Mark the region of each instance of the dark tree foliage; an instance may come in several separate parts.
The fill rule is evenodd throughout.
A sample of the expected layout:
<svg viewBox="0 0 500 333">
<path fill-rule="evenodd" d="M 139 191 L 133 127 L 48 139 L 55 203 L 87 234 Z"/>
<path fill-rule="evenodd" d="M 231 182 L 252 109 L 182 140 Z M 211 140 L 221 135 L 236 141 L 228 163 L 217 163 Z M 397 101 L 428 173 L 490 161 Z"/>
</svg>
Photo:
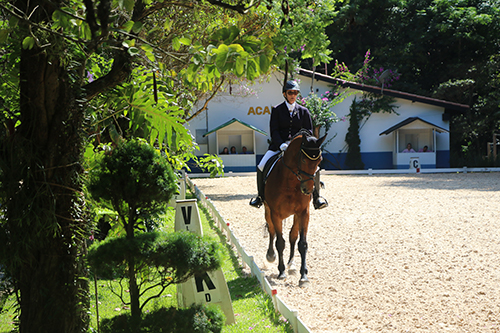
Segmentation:
<svg viewBox="0 0 500 333">
<path fill-rule="evenodd" d="M 201 237 L 195 234 L 187 232 L 164 233 L 160 232 L 147 232 L 138 234 L 131 238 L 126 237 L 109 238 L 99 243 L 95 243 L 90 247 L 88 257 L 93 273 L 102 278 L 110 279 L 126 277 L 129 279 L 129 288 L 120 288 L 130 290 L 130 303 L 123 294 L 119 295 L 124 304 L 131 304 L 131 315 L 137 323 L 141 317 L 143 309 L 148 302 L 159 297 L 169 285 L 181 283 L 196 274 L 202 274 L 219 268 L 221 264 L 221 247 L 219 243 L 207 237 Z M 146 298 L 142 297 L 147 289 L 155 294 Z"/>
<path fill-rule="evenodd" d="M 364 53 L 370 48 L 373 60 L 370 65 L 375 68 L 381 67 L 396 70 L 402 77 L 393 85 L 394 89 L 466 104 L 471 107 L 470 111 L 462 114 L 453 114 L 451 122 L 451 141 L 452 165 L 461 166 L 467 159 L 473 166 L 488 163 L 481 157 L 485 155 L 486 142 L 491 142 L 493 132 L 500 129 L 500 118 L 498 114 L 500 100 L 497 92 L 500 78 L 496 57 L 500 52 L 500 12 L 498 0 L 413 0 L 409 1 L 395 0 L 376 0 L 372 1 L 350 0 L 343 2 L 337 2 L 337 15 L 327 32 L 331 41 L 332 57 L 344 62 L 353 72 L 362 67 Z"/>
<path fill-rule="evenodd" d="M 360 170 L 364 169 L 364 164 L 361 158 L 360 144 L 361 142 L 359 134 L 360 121 L 363 119 L 363 115 L 359 110 L 359 105 L 355 98 L 350 108 L 349 127 L 346 136 L 345 140 L 348 146 L 348 150 L 346 156 L 345 164 L 349 169 Z"/>
<path fill-rule="evenodd" d="M 197 305 L 188 309 L 178 309 L 172 308 L 168 309 L 162 308 L 151 312 L 143 316 L 140 328 L 134 330 L 130 316 L 126 314 L 103 320 L 101 330 L 104 333 L 140 333 L 153 332 L 176 333 L 217 333 L 221 332 L 225 321 L 224 314 L 219 308 L 215 307 L 210 308 L 202 305 Z"/>
<path fill-rule="evenodd" d="M 119 242 L 115 245 L 121 250 L 122 259 L 127 267 L 125 272 L 129 282 L 131 311 L 134 318 L 138 319 L 140 315 L 140 287 L 137 280 L 137 275 L 140 258 L 136 257 L 145 243 L 136 238 L 136 230 L 140 228 L 144 221 L 141 216 L 149 216 L 155 213 L 166 204 L 176 190 L 176 180 L 172 170 L 165 157 L 153 147 L 142 141 L 132 139 L 132 140 L 120 143 L 117 147 L 102 157 L 97 167 L 90 172 L 88 189 L 96 201 L 102 200 L 111 204 L 114 210 L 118 213 L 119 219 L 126 232 L 126 246 Z M 124 249 L 130 246 L 130 250 Z"/>
<path fill-rule="evenodd" d="M 99 243 L 95 243 L 90 247 L 88 258 L 94 272 L 103 278 L 110 279 L 125 275 L 128 268 L 125 263 L 128 256 L 134 256 L 137 260 L 137 271 L 146 270 L 152 267 L 165 269 L 159 273 L 163 280 L 167 280 L 169 284 L 182 283 L 195 274 L 200 274 L 220 268 L 220 248 L 219 244 L 206 237 L 201 237 L 193 233 L 185 232 L 166 233 L 156 232 L 147 232 L 136 235 L 131 241 L 125 237 L 111 238 Z"/>
<path fill-rule="evenodd" d="M 132 223 L 131 228 L 135 227 L 136 219 L 128 222 L 123 218 L 131 212 L 137 217 L 141 211 L 150 214 L 168 202 L 177 189 L 176 184 L 176 178 L 166 158 L 156 149 L 143 141 L 133 139 L 124 143 L 104 156 L 96 168 L 90 172 L 89 178 L 88 189 L 97 200 L 104 200 L 110 202 L 118 213 L 124 224 Z M 126 227 L 127 232 L 132 231 Z"/>
</svg>

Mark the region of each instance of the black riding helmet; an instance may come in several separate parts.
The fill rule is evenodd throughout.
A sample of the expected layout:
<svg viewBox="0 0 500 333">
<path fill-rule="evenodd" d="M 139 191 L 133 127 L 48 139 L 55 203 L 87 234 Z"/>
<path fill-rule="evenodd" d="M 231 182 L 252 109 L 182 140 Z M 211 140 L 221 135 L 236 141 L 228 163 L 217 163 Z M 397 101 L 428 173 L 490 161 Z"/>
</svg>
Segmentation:
<svg viewBox="0 0 500 333">
<path fill-rule="evenodd" d="M 299 84 L 295 81 L 294 80 L 290 80 L 286 82 L 286 83 L 283 87 L 283 88 L 282 92 L 284 93 L 289 90 L 295 90 L 299 92 L 300 92 L 300 88 Z"/>
<path fill-rule="evenodd" d="M 290 80 L 286 82 L 286 83 L 283 87 L 283 94 L 286 101 L 289 102 L 286 92 L 289 90 L 294 90 L 300 93 L 300 88 L 299 83 L 293 80 Z"/>
</svg>

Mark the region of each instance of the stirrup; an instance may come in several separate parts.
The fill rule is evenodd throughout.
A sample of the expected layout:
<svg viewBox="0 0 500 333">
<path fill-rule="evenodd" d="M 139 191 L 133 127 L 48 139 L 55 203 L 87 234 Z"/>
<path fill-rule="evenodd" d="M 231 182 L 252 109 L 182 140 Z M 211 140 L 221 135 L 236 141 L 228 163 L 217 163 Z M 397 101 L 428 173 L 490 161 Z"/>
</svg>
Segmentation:
<svg viewBox="0 0 500 333">
<path fill-rule="evenodd" d="M 262 198 L 260 196 L 256 196 L 258 197 L 251 199 L 250 203 L 249 203 L 252 207 L 259 208 L 262 206 L 263 202 Z"/>
<path fill-rule="evenodd" d="M 319 196 L 313 200 L 313 205 L 316 210 L 321 209 L 328 207 L 328 203 L 323 197 Z"/>
</svg>

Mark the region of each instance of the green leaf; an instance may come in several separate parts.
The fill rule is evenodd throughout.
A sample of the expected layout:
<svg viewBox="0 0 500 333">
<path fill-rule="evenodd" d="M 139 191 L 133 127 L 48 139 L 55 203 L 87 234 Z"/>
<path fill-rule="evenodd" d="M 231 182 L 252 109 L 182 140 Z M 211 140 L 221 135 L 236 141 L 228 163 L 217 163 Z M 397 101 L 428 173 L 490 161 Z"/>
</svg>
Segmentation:
<svg viewBox="0 0 500 333">
<path fill-rule="evenodd" d="M 0 43 L 2 43 L 6 42 L 7 39 L 9 34 L 9 30 L 5 29 L 1 29 L 3 30 L 0 30 Z"/>
<path fill-rule="evenodd" d="M 240 77 L 244 74 L 245 71 L 246 59 L 240 56 L 236 58 L 235 68 L 236 74 L 239 78 Z"/>
<path fill-rule="evenodd" d="M 134 56 L 140 53 L 140 50 L 138 48 L 134 47 L 129 47 L 131 48 L 128 48 L 127 52 L 132 56 Z"/>
<path fill-rule="evenodd" d="M 142 22 L 136 22 L 133 24 L 132 31 L 137 34 L 142 30 L 143 26 Z"/>
<path fill-rule="evenodd" d="M 258 75 L 257 65 L 255 61 L 256 60 L 250 59 L 247 63 L 247 70 L 246 77 L 250 80 L 251 80 L 255 79 Z"/>
<path fill-rule="evenodd" d="M 132 12 L 135 5 L 135 1 L 133 0 L 119 0 L 119 2 L 123 2 L 123 9 L 124 7 L 127 11 Z"/>
<path fill-rule="evenodd" d="M 234 41 L 239 35 L 240 31 L 236 26 L 233 26 L 229 27 L 229 37 L 226 38 L 225 43 L 230 43 Z"/>
<path fill-rule="evenodd" d="M 165 17 L 164 28 L 168 33 L 171 30 L 173 23 L 172 19 L 171 21 L 168 17 L 166 19 Z"/>
<path fill-rule="evenodd" d="M 132 29 L 134 25 L 134 21 L 129 21 L 127 22 L 123 25 L 122 25 L 121 29 L 127 32 L 130 32 Z"/>
<path fill-rule="evenodd" d="M 180 42 L 179 38 L 177 37 L 175 37 L 172 42 L 174 50 L 177 51 L 179 50 L 181 45 Z"/>
<path fill-rule="evenodd" d="M 228 56 L 228 49 L 227 45 L 223 44 L 221 44 L 217 50 L 217 52 L 216 65 L 219 69 L 224 70 Z"/>
<path fill-rule="evenodd" d="M 244 52 L 244 48 L 239 44 L 232 44 L 228 46 L 230 52 L 238 52 L 236 53 Z"/>
<path fill-rule="evenodd" d="M 35 39 L 33 37 L 29 36 L 25 38 L 22 43 L 22 47 L 25 49 L 32 49 L 35 44 Z"/>
<path fill-rule="evenodd" d="M 184 37 L 183 37 L 179 39 L 179 42 L 184 45 L 191 45 L 192 42 L 191 39 Z"/>
<path fill-rule="evenodd" d="M 260 69 L 261 73 L 267 73 L 269 69 L 269 60 L 265 54 L 261 54 L 259 61 L 260 61 Z"/>
<path fill-rule="evenodd" d="M 9 26 L 10 28 L 14 28 L 17 27 L 19 20 L 18 18 L 12 15 L 12 16 L 9 17 Z"/>
<path fill-rule="evenodd" d="M 153 51 L 153 47 L 151 45 L 145 44 L 143 45 L 141 45 L 141 49 L 142 49 L 146 52 L 151 52 Z"/>
</svg>

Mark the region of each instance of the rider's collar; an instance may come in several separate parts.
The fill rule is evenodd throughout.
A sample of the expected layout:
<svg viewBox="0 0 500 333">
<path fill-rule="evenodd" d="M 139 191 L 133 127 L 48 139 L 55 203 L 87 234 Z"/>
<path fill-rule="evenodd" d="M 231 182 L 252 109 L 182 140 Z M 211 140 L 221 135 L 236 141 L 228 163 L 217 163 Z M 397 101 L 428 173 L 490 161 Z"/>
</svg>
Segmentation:
<svg viewBox="0 0 500 333">
<path fill-rule="evenodd" d="M 293 104 L 291 104 L 287 101 L 285 99 L 285 102 L 289 111 L 291 112 L 295 109 L 296 103 L 295 101 Z"/>
</svg>

